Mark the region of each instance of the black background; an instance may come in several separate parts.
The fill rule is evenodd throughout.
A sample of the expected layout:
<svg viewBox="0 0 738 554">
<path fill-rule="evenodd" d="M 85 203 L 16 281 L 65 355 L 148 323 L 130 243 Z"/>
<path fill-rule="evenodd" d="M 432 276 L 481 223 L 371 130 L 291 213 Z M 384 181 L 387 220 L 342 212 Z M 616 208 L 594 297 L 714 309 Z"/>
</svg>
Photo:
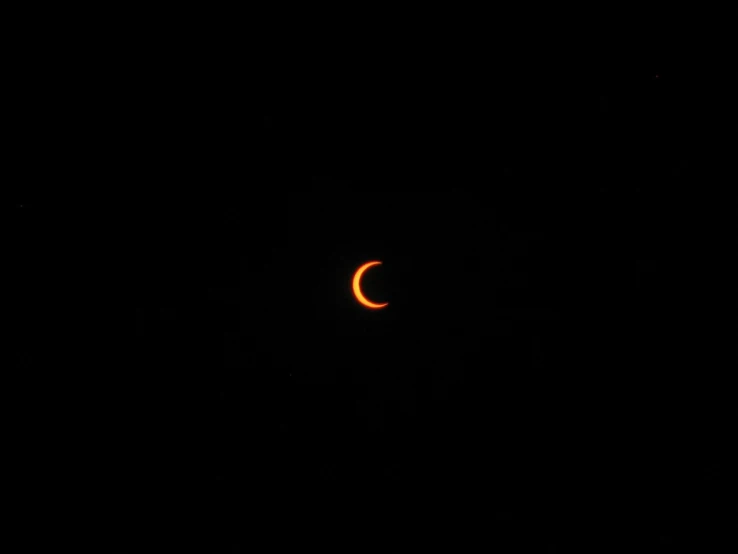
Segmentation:
<svg viewBox="0 0 738 554">
<path fill-rule="evenodd" d="M 40 44 L 27 35 L 14 45 L 20 70 L 7 111 L 20 120 L 7 153 L 19 191 L 6 212 L 14 365 L 8 366 L 9 450 L 28 509 L 48 508 L 55 520 L 73 513 L 72 537 L 99 535 L 99 552 L 165 551 L 188 547 L 205 552 L 239 552 L 263 543 L 320 548 L 464 548 L 473 543 L 504 552 L 627 551 L 728 552 L 735 539 L 734 389 L 729 384 L 735 368 L 735 195 L 728 193 L 733 68 L 721 65 L 729 14 L 678 12 L 672 6 L 632 12 L 601 7 L 597 13 L 519 8 L 481 14 L 316 12 L 269 17 L 261 14 L 147 14 L 128 27 L 100 23 Z M 362 309 L 351 296 L 350 279 L 361 262 L 382 260 L 363 280 L 368 297 L 390 304 L 380 312 Z"/>
</svg>

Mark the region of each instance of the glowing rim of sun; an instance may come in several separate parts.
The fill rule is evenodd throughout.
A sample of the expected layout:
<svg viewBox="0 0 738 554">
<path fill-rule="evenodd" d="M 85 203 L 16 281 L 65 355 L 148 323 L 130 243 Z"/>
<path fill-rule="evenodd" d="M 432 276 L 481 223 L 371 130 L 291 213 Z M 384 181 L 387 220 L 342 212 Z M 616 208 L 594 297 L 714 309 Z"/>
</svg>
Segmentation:
<svg viewBox="0 0 738 554">
<path fill-rule="evenodd" d="M 360 303 L 366 307 L 373 309 L 379 309 L 387 306 L 389 302 L 377 303 L 372 302 L 365 297 L 360 286 L 361 279 L 366 270 L 372 267 L 383 264 L 381 261 L 371 261 L 360 266 L 354 275 L 353 280 L 353 291 L 356 298 Z"/>
</svg>

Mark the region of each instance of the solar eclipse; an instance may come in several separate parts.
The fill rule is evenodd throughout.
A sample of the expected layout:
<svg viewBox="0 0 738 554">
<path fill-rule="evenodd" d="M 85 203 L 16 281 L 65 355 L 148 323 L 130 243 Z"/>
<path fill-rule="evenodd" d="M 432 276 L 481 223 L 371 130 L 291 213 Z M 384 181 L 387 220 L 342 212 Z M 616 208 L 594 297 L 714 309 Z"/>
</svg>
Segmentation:
<svg viewBox="0 0 738 554">
<path fill-rule="evenodd" d="M 377 303 L 371 301 L 365 297 L 361 289 L 361 280 L 365 272 L 369 269 L 382 263 L 379 261 L 370 261 L 360 266 L 355 273 L 353 279 L 352 284 L 354 296 L 356 297 L 357 301 L 365 307 L 371 309 L 380 309 L 387 306 L 389 302 Z"/>
</svg>

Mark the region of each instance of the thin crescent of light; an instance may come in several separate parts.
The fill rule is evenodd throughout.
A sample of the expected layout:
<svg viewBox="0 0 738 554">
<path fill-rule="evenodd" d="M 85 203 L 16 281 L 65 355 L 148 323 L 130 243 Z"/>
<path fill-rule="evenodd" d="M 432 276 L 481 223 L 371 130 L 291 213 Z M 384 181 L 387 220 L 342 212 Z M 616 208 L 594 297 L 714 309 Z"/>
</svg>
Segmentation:
<svg viewBox="0 0 738 554">
<path fill-rule="evenodd" d="M 388 302 L 382 303 L 376 303 L 372 302 L 365 297 L 360 287 L 361 279 L 365 271 L 374 266 L 381 265 L 382 262 L 378 261 L 371 261 L 360 266 L 354 275 L 353 280 L 353 292 L 359 302 L 368 308 L 377 309 L 382 308 L 388 305 Z"/>
</svg>

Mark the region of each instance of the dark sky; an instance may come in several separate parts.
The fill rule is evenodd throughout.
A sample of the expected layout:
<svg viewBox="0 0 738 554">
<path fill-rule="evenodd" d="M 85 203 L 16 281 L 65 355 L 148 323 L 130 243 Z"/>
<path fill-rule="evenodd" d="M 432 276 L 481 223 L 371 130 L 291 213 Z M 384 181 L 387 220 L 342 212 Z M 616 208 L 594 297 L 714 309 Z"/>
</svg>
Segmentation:
<svg viewBox="0 0 738 554">
<path fill-rule="evenodd" d="M 110 48 L 28 48 L 36 64 L 16 86 L 21 120 L 9 154 L 22 170 L 19 190 L 6 211 L 14 362 L 8 378 L 18 465 L 32 488 L 59 511 L 74 498 L 88 505 L 102 552 L 137 552 L 186 545 L 208 552 L 242 552 L 267 536 L 284 545 L 339 543 L 343 552 L 373 541 L 385 549 L 396 532 L 414 549 L 447 541 L 450 549 L 479 542 L 504 552 L 717 551 L 735 539 L 736 483 L 729 443 L 735 432 L 734 394 L 728 384 L 735 368 L 735 194 L 726 194 L 728 147 L 722 137 L 734 124 L 727 86 L 731 72 L 720 64 L 724 14 L 677 13 L 672 6 L 627 13 L 616 6 L 589 13 L 500 10 L 484 17 L 409 14 L 381 18 L 343 14 L 343 23 L 304 24 L 301 15 L 270 20 L 221 16 L 190 28 L 165 18 Z M 374 259 L 384 262 L 365 276 L 366 295 L 390 305 L 381 311 L 364 310 L 352 296 L 349 283 L 358 265 Z"/>
</svg>

